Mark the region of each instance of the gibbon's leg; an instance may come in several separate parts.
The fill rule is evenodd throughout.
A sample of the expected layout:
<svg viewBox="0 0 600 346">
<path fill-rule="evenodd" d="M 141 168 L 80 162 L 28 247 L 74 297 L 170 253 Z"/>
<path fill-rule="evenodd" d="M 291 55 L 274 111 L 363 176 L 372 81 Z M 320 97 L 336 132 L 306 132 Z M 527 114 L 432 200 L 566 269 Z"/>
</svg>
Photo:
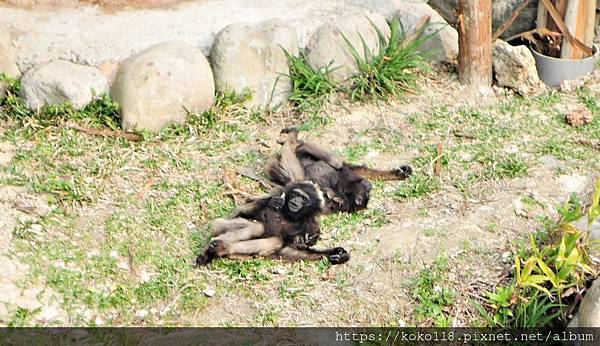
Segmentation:
<svg viewBox="0 0 600 346">
<path fill-rule="evenodd" d="M 363 165 L 346 165 L 350 170 L 364 178 L 378 180 L 404 180 L 408 178 L 412 175 L 412 168 L 407 165 L 402 165 L 396 169 L 388 170 L 379 170 L 370 168 Z"/>
<path fill-rule="evenodd" d="M 229 220 L 231 228 L 225 230 L 213 239 L 222 241 L 226 243 L 232 243 L 240 241 L 252 239 L 260 237 L 264 232 L 264 228 L 263 224 L 258 222 L 253 222 L 245 219 L 239 218 Z"/>
<path fill-rule="evenodd" d="M 297 146 L 295 153 L 299 156 L 302 155 L 309 155 L 317 159 L 325 162 L 329 165 L 336 169 L 341 169 L 344 164 L 344 162 L 342 158 L 336 156 L 315 143 L 307 142 L 306 141 Z"/>
<path fill-rule="evenodd" d="M 287 134 L 280 154 L 270 159 L 269 160 L 266 167 L 266 173 L 272 180 L 280 184 L 285 185 L 291 182 L 305 181 L 305 174 L 301 164 L 296 154 L 296 149 L 299 144 L 297 137 L 298 131 L 294 129 L 288 131 L 284 129 L 282 132 Z"/>
<path fill-rule="evenodd" d="M 305 181 L 305 176 L 304 171 L 296 154 L 296 150 L 299 144 L 297 136 L 299 131 L 295 130 L 288 133 L 286 140 L 282 148 L 281 153 L 280 163 L 283 168 L 287 171 L 290 177 L 292 182 Z"/>
<path fill-rule="evenodd" d="M 344 249 L 340 247 L 325 249 L 317 249 L 311 248 L 300 250 L 286 246 L 269 257 L 288 261 L 307 260 L 319 260 L 326 256 L 332 264 L 341 264 L 347 262 L 350 258 L 349 253 Z"/>
<path fill-rule="evenodd" d="M 206 249 L 197 257 L 196 262 L 197 266 L 206 265 L 216 258 L 229 256 L 245 258 L 244 256 L 256 255 L 263 256 L 269 256 L 282 248 L 283 244 L 283 240 L 278 237 L 271 237 L 269 238 L 265 238 L 242 241 L 231 243 L 227 243 L 221 240 L 216 239 L 210 242 Z"/>
<path fill-rule="evenodd" d="M 246 219 L 240 218 L 224 219 L 226 218 L 218 218 L 214 220 L 210 231 L 212 236 L 217 236 L 223 233 L 241 229 L 246 227 L 252 222 Z"/>
<path fill-rule="evenodd" d="M 227 248 L 225 255 L 249 255 L 268 256 L 281 249 L 283 245 L 283 240 L 279 237 L 270 237 L 266 238 L 247 240 L 226 244 Z"/>
</svg>

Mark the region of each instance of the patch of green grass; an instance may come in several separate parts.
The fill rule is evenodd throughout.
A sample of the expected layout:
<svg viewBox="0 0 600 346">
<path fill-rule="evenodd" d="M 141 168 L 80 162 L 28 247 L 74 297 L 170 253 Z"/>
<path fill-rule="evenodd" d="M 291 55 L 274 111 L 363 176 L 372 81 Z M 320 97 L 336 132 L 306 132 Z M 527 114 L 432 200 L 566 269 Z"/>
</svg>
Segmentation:
<svg viewBox="0 0 600 346">
<path fill-rule="evenodd" d="M 332 95 L 337 89 L 337 85 L 330 79 L 329 75 L 333 69 L 331 63 L 325 67 L 319 68 L 313 66 L 309 61 L 305 53 L 301 51 L 298 56 L 294 56 L 284 49 L 288 61 L 289 73 L 288 77 L 292 80 L 292 91 L 289 100 L 297 107 L 300 112 L 318 113 Z"/>
<path fill-rule="evenodd" d="M 1 75 L 0 80 L 7 82 L 6 98 L 0 104 L 1 111 L 0 115 L 6 119 L 19 121 L 20 125 L 31 131 L 40 126 L 44 127 L 51 126 L 55 126 L 67 120 L 81 122 L 85 122 L 86 126 L 97 127 L 107 127 L 112 129 L 116 129 L 120 127 L 120 118 L 118 105 L 107 95 L 100 95 L 96 97 L 87 105 L 81 109 L 76 109 L 68 103 L 57 105 L 48 105 L 43 107 L 38 111 L 34 111 L 27 108 L 23 103 L 19 95 L 20 89 L 20 81 Z"/>
<path fill-rule="evenodd" d="M 374 23 L 370 23 L 377 33 L 380 50 L 375 54 L 371 52 L 365 41 L 361 38 L 363 47 L 354 47 L 344 35 L 344 38 L 358 66 L 358 73 L 351 77 L 352 88 L 349 94 L 351 99 L 355 101 L 361 101 L 373 99 L 386 99 L 390 96 L 396 96 L 416 87 L 417 70 L 427 67 L 419 50 L 420 45 L 430 37 L 425 36 L 411 42 L 407 41 L 405 33 L 399 20 L 395 17 L 390 24 L 390 35 L 388 39 Z"/>
<path fill-rule="evenodd" d="M 431 268 L 426 268 L 420 271 L 419 275 L 411 281 L 412 288 L 411 292 L 413 297 L 418 303 L 415 309 L 418 320 L 430 320 L 432 324 L 438 327 L 448 327 L 452 325 L 451 317 L 444 310 L 452 305 L 456 296 L 456 292 L 448 288 L 444 281 L 444 276 L 447 266 L 447 261 L 444 257 L 439 257 Z"/>
<path fill-rule="evenodd" d="M 539 107 L 545 110 L 549 110 L 552 107 L 560 102 L 562 98 L 561 93 L 555 90 L 551 90 L 549 91 L 544 93 L 540 95 L 533 98 L 533 100 L 538 106 Z"/>
<path fill-rule="evenodd" d="M 29 309 L 20 308 L 19 306 L 15 312 L 8 322 L 7 326 L 12 328 L 15 327 L 21 327 L 28 326 L 29 322 L 31 321 L 33 316 L 33 312 L 28 310 Z"/>
<path fill-rule="evenodd" d="M 426 175 L 420 174 L 413 174 L 409 179 L 405 180 L 395 192 L 394 195 L 398 200 L 403 201 L 415 198 L 419 198 L 428 195 L 437 191 L 441 188 L 441 184 L 438 178 L 434 177 L 430 177 Z"/>
<path fill-rule="evenodd" d="M 271 269 L 275 267 L 276 263 L 275 261 L 263 258 L 248 258 L 250 259 L 240 260 L 219 259 L 211 263 L 211 269 L 224 271 L 231 279 L 242 281 L 255 281 L 257 282 L 270 281 L 273 277 Z"/>
<path fill-rule="evenodd" d="M 334 238 L 336 241 L 350 239 L 354 233 L 355 234 L 358 227 L 367 225 L 374 228 L 381 227 L 389 222 L 386 217 L 384 212 L 379 209 L 369 208 L 353 213 L 335 213 L 324 216 L 321 220 L 322 227 L 324 231 L 330 233 L 334 230 Z"/>
</svg>

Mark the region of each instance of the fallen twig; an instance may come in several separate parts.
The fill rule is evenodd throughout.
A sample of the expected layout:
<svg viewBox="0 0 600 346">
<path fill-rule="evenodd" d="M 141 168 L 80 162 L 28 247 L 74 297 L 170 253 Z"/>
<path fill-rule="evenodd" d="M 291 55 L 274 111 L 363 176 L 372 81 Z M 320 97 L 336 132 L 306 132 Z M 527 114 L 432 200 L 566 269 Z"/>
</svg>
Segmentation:
<svg viewBox="0 0 600 346">
<path fill-rule="evenodd" d="M 98 130 L 82 126 L 72 122 L 66 122 L 65 125 L 67 127 L 87 134 L 99 136 L 118 138 L 122 138 L 133 141 L 142 141 L 142 136 L 133 133 L 127 132 L 120 130 Z"/>
<path fill-rule="evenodd" d="M 437 146 L 437 157 L 435 161 L 434 171 L 434 175 L 439 176 L 441 172 L 441 159 L 443 155 L 442 151 L 442 147 L 441 143 L 438 143 Z"/>
<path fill-rule="evenodd" d="M 493 42 L 497 39 L 512 25 L 515 20 L 524 9 L 526 7 L 530 4 L 531 0 L 527 0 L 521 4 L 515 11 L 510 18 L 503 23 L 493 34 L 493 37 L 492 42 Z"/>
<path fill-rule="evenodd" d="M 600 142 L 595 142 L 588 140 L 583 139 L 579 139 L 575 141 L 579 142 L 578 143 L 592 148 L 600 151 Z"/>
<path fill-rule="evenodd" d="M 406 36 L 404 41 L 400 44 L 401 49 L 405 48 L 420 38 L 427 27 L 429 23 L 431 17 L 430 16 L 426 16 L 420 19 L 420 20 L 417 24 L 414 31 L 410 33 Z"/>
</svg>

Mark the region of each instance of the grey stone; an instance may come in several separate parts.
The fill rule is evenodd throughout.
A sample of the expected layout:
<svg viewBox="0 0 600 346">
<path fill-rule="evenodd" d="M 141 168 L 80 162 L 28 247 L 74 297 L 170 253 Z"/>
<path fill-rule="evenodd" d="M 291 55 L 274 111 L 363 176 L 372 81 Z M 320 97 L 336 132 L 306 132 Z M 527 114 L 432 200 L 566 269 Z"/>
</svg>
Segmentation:
<svg viewBox="0 0 600 346">
<path fill-rule="evenodd" d="M 15 50 L 12 43 L 12 38 L 10 34 L 6 28 L 0 25 L 0 73 L 4 73 L 12 77 L 18 77 L 20 73 L 18 68 L 16 62 Z M 0 101 L 4 98 L 6 94 L 6 83 L 1 81 L 0 82 Z"/>
<path fill-rule="evenodd" d="M 336 69 L 331 72 L 330 77 L 337 82 L 345 82 L 354 74 L 358 71 L 358 66 L 344 37 L 344 35 L 349 42 L 359 53 L 365 59 L 361 36 L 370 51 L 374 54 L 379 53 L 380 46 L 375 26 L 385 35 L 389 35 L 389 27 L 384 17 L 378 14 L 362 14 L 339 19 L 334 22 L 324 24 L 320 26 L 310 40 L 307 47 L 307 55 L 309 60 L 312 65 L 318 68 L 322 68 L 328 66 L 331 62 L 331 68 Z"/>
<path fill-rule="evenodd" d="M 21 83 L 21 96 L 26 106 L 31 109 L 38 109 L 46 105 L 59 104 L 70 102 L 75 108 L 79 109 L 83 107 L 93 100 L 94 96 L 99 96 L 108 92 L 108 84 L 106 79 L 97 68 L 89 66 L 80 65 L 64 60 L 54 60 L 35 69 L 27 71 L 23 76 Z"/>
<path fill-rule="evenodd" d="M 294 55 L 298 55 L 298 44 L 296 31 L 281 20 L 272 20 L 254 24 L 237 23 L 228 26 L 220 32 L 216 38 L 210 56 L 217 90 L 222 92 L 233 91 L 237 94 L 241 94 L 247 91 L 251 91 L 251 98 L 245 102 L 245 106 L 252 108 L 274 107 L 286 102 L 291 90 L 291 82 L 288 76 L 289 72 L 287 59 L 283 49 Z"/>
<path fill-rule="evenodd" d="M 119 69 L 111 91 L 112 98 L 121 105 L 122 127 L 126 130 L 144 130 L 157 131 L 169 124 L 176 122 L 180 123 L 185 122 L 187 111 L 202 113 L 211 107 L 214 101 L 214 84 L 213 75 L 207 60 L 198 49 L 183 42 L 171 41 L 152 46 L 138 54 L 124 61 Z"/>
<path fill-rule="evenodd" d="M 582 301 L 578 311 L 573 319 L 569 324 L 568 327 L 600 327 L 600 280 L 595 280 L 591 287 L 587 291 L 585 296 Z"/>
<path fill-rule="evenodd" d="M 545 89 L 544 83 L 539 79 L 534 58 L 530 50 L 525 45 L 517 46 L 512 46 L 502 40 L 497 40 L 493 45 L 493 69 L 498 85 L 510 88 L 521 95 L 537 94 Z"/>
<path fill-rule="evenodd" d="M 514 35 L 534 28 L 537 14 L 538 1 L 532 1 L 519 15 L 514 22 L 504 33 L 500 38 L 507 38 Z M 492 6 L 493 6 L 492 13 L 492 25 L 494 31 L 502 25 L 515 11 L 525 0 L 504 0 L 502 1 L 493 1 Z M 440 13 L 447 22 L 454 25 L 457 24 L 457 20 L 458 0 L 429 0 L 429 4 Z"/>
<path fill-rule="evenodd" d="M 18 288 L 14 283 L 8 282 L 6 283 L 0 283 L 0 292 L 2 292 L 2 294 L 0 294 L 0 302 L 6 303 L 9 304 L 15 304 L 18 299 L 20 298 L 21 294 L 21 289 Z"/>
<path fill-rule="evenodd" d="M 416 1 L 399 2 L 399 8 L 397 15 L 406 31 L 409 32 L 415 29 L 420 20 L 424 17 L 430 16 L 430 23 L 423 34 L 430 37 L 420 47 L 421 52 L 426 52 L 426 56 L 431 60 L 435 62 L 448 62 L 456 59 L 458 52 L 458 32 L 448 24 L 437 12 L 424 2 Z"/>
<path fill-rule="evenodd" d="M 15 302 L 16 305 L 21 308 L 26 309 L 30 311 L 34 311 L 41 308 L 42 304 L 36 299 L 23 296 L 17 298 Z"/>
<path fill-rule="evenodd" d="M 17 273 L 17 265 L 12 260 L 5 256 L 0 256 L 0 272 L 4 278 L 9 277 L 9 278 L 15 276 Z"/>
</svg>

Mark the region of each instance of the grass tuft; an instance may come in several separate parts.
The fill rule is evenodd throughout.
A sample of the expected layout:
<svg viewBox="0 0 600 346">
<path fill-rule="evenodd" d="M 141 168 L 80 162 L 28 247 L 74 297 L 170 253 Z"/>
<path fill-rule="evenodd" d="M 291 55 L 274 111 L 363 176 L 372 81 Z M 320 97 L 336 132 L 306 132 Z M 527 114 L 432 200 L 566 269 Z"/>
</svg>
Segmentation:
<svg viewBox="0 0 600 346">
<path fill-rule="evenodd" d="M 386 37 L 372 22 L 371 24 L 377 33 L 380 49 L 377 54 L 373 54 L 361 36 L 364 54 L 362 56 L 344 35 L 344 38 L 358 66 L 358 73 L 351 78 L 352 88 L 349 95 L 352 101 L 365 101 L 375 99 L 385 99 L 391 96 L 396 96 L 416 87 L 417 70 L 427 68 L 424 60 L 418 49 L 431 35 L 423 36 L 415 40 L 408 40 L 403 28 L 399 20 L 395 18 L 390 24 L 390 36 Z"/>
<path fill-rule="evenodd" d="M 314 67 L 309 61 L 305 53 L 301 51 L 299 55 L 295 56 L 286 50 L 282 48 L 287 58 L 289 67 L 289 77 L 292 82 L 292 92 L 289 99 L 299 112 L 318 113 L 337 89 L 336 83 L 330 79 L 329 75 L 333 70 L 330 64 L 321 68 Z"/>
</svg>

